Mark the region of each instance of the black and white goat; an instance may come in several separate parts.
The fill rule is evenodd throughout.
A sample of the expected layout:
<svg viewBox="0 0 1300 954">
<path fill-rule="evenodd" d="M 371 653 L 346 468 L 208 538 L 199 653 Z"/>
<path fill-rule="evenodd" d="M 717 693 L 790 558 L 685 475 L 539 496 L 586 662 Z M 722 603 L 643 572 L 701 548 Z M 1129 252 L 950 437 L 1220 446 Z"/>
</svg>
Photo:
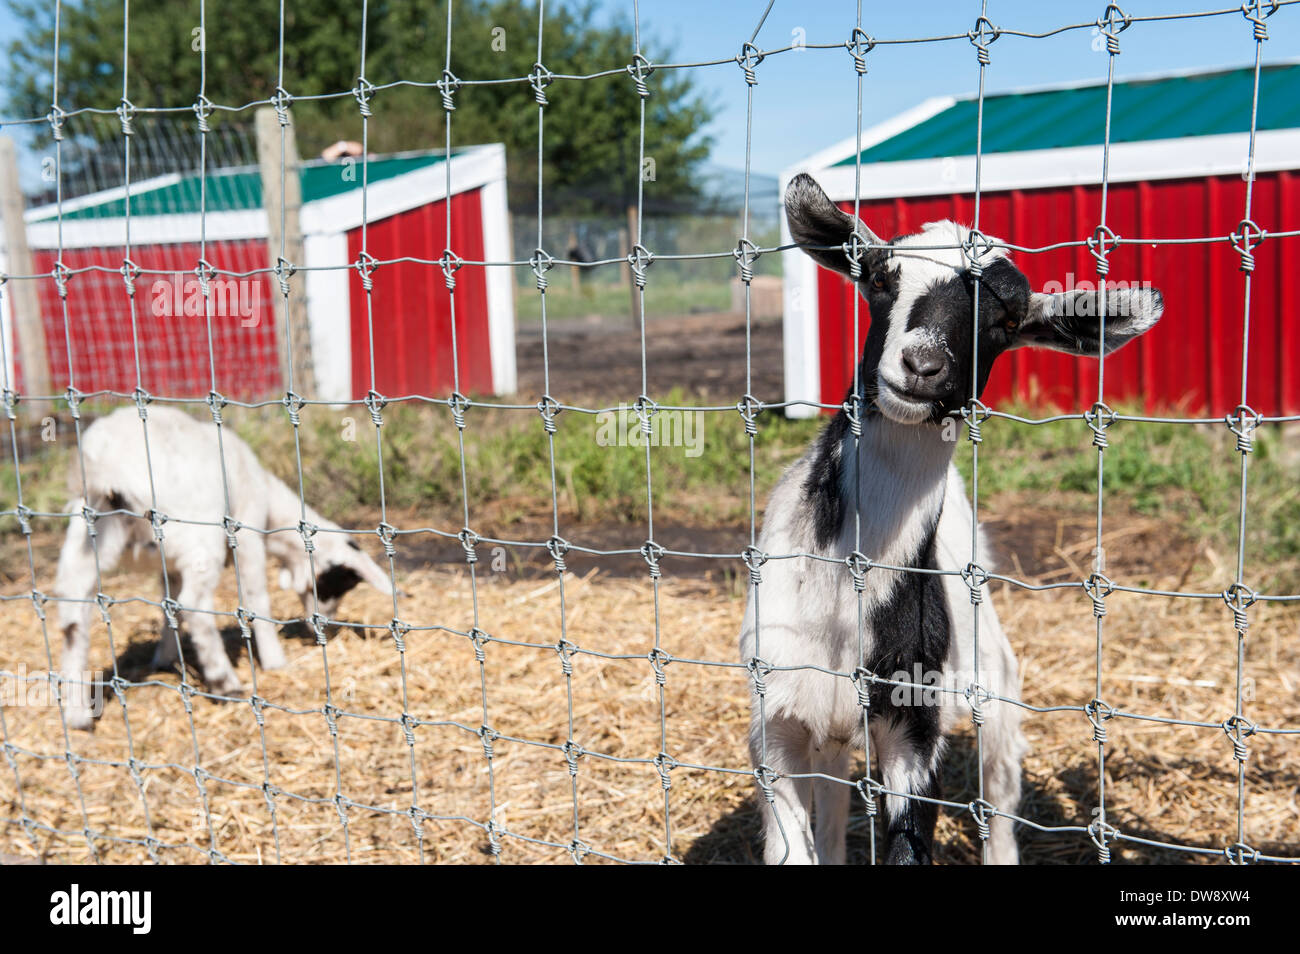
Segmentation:
<svg viewBox="0 0 1300 954">
<path fill-rule="evenodd" d="M 91 612 L 100 574 L 110 572 L 124 555 L 155 546 L 151 522 L 133 514 L 147 514 L 154 508 L 168 519 L 162 527 L 171 597 L 179 604 L 170 616 L 187 627 L 204 680 L 214 692 L 229 694 L 240 691 L 242 685 L 223 648 L 214 612 L 214 594 L 230 552 L 225 527 L 226 499 L 215 427 L 172 408 L 160 405 L 148 411 L 148 448 L 136 409 L 124 407 L 96 421 L 82 434 L 80 450 L 85 476 L 85 496 L 72 499 L 67 508 L 76 515 L 88 506 L 95 512 L 93 541 L 85 518 L 71 517 L 60 555 L 55 589 L 64 641 L 65 714 L 69 727 L 89 729 L 93 720 L 86 670 Z M 236 524 L 237 566 L 245 610 L 254 614 L 251 625 L 261 666 L 267 670 L 283 666 L 286 660 L 273 622 L 267 584 L 267 555 L 281 563 L 280 586 L 298 592 L 306 612 L 330 616 L 345 593 L 361 581 L 391 595 L 391 579 L 348 535 L 308 506 L 304 520 L 321 531 L 312 535 L 315 551 L 311 564 L 298 528 L 302 513 L 299 495 L 264 469 L 248 445 L 227 427 L 222 436 L 231 517 Z M 153 664 L 164 669 L 177 664 L 177 636 L 166 613 Z M 68 482 L 81 494 L 81 468 L 74 466 Z"/>
<path fill-rule="evenodd" d="M 751 752 L 761 785 L 774 797 L 763 800 L 766 862 L 843 863 L 850 786 L 814 776 L 848 780 L 852 752 L 863 745 L 863 711 L 854 682 L 836 674 L 859 669 L 859 604 L 846 565 L 856 549 L 876 564 L 960 572 L 972 562 L 973 515 L 952 460 L 955 444 L 951 416 L 982 391 L 997 356 L 1016 347 L 1034 346 L 1096 357 L 1099 349 L 1096 291 L 1037 294 L 1001 248 L 986 250 L 978 279 L 968 269 L 969 230 L 946 220 L 885 243 L 830 201 L 812 178 L 801 174 L 790 183 L 784 199 L 791 235 L 820 265 L 849 274 L 852 237 L 882 247 L 861 252 L 858 288 L 869 306 L 870 320 L 861 362 L 861 433 L 856 463 L 850 418 L 840 410 L 807 453 L 784 474 L 770 497 L 758 549 L 764 555 L 813 554 L 763 563 L 761 585 L 751 592 L 741 635 L 741 654 L 758 675 L 752 701 Z M 976 608 L 963 576 L 894 571 L 877 566 L 861 574 L 864 669 L 880 678 L 965 689 L 974 679 L 973 615 L 979 613 L 979 687 L 996 696 L 1019 699 L 1017 663 L 987 594 Z M 972 710 L 965 695 L 945 692 L 912 693 L 860 678 L 868 699 L 870 741 L 885 794 L 887 862 L 930 862 L 940 780 L 943 735 Z M 1018 705 L 993 698 L 982 702 L 985 800 L 1005 813 L 1018 809 L 1023 742 Z M 1107 295 L 1104 349 L 1108 353 L 1153 327 L 1164 309 L 1159 291 L 1114 289 Z M 1011 820 L 997 815 L 991 821 L 987 855 L 992 863 L 1015 864 L 1017 852 Z M 973 313 L 975 282 L 980 286 L 977 331 Z M 974 335 L 978 335 L 978 369 L 972 369 Z"/>
</svg>

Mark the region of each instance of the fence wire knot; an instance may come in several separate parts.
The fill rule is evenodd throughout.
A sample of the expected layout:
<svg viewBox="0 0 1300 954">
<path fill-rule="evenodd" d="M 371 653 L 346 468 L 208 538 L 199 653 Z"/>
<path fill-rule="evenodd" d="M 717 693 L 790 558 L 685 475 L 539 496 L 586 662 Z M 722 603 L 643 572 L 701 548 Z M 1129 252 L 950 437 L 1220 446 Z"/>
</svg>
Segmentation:
<svg viewBox="0 0 1300 954">
<path fill-rule="evenodd" d="M 977 563 L 972 562 L 967 564 L 962 570 L 960 575 L 969 588 L 971 601 L 973 605 L 977 606 L 981 604 L 983 599 L 983 587 L 989 582 L 989 576 L 987 571 Z"/>
<path fill-rule="evenodd" d="M 1256 264 L 1254 251 L 1265 239 L 1268 233 L 1250 219 L 1243 219 L 1238 225 L 1236 230 L 1229 235 L 1229 242 L 1232 248 L 1237 252 L 1241 259 L 1239 270 L 1248 274 L 1252 273 Z M 1251 160 L 1252 170 L 1254 158 L 1252 154 Z"/>
<path fill-rule="evenodd" d="M 982 444 L 982 423 L 988 420 L 991 415 L 991 409 L 977 398 L 973 398 L 960 409 L 960 416 L 967 426 L 968 430 L 968 439 L 973 444 Z"/>
<path fill-rule="evenodd" d="M 153 398 L 150 392 L 141 387 L 136 387 L 132 393 L 133 402 L 135 403 L 138 415 L 142 421 L 147 420 L 147 409 Z"/>
<path fill-rule="evenodd" d="M 166 597 L 160 602 L 169 628 L 174 631 L 178 629 L 178 619 L 177 614 L 181 605 L 172 597 Z"/>
<path fill-rule="evenodd" d="M 494 742 L 500 737 L 498 732 L 486 724 L 480 725 L 479 734 L 483 747 L 485 756 L 490 762 L 494 756 Z"/>
<path fill-rule="evenodd" d="M 15 421 L 17 416 L 16 412 L 19 398 L 16 392 L 6 386 L 3 390 L 3 402 L 6 418 L 11 421 Z"/>
<path fill-rule="evenodd" d="M 647 540 L 640 549 L 641 554 L 646 561 L 651 579 L 656 580 L 661 579 L 662 571 L 660 563 L 666 548 L 652 540 Z"/>
<path fill-rule="evenodd" d="M 406 635 L 410 632 L 411 626 L 399 618 L 395 617 L 388 624 L 388 629 L 393 639 L 395 648 L 397 652 L 402 653 L 406 652 Z"/>
<path fill-rule="evenodd" d="M 557 430 L 557 424 L 556 419 L 562 410 L 562 407 L 558 401 L 549 395 L 544 395 L 536 406 L 543 420 L 544 431 L 548 434 L 554 434 Z"/>
<path fill-rule="evenodd" d="M 1248 0 L 1241 5 L 1241 10 L 1246 19 L 1253 24 L 1253 38 L 1257 43 L 1261 43 L 1269 38 L 1265 21 L 1275 13 L 1278 8 L 1278 0 L 1269 0 L 1266 12 L 1264 0 Z"/>
<path fill-rule="evenodd" d="M 568 570 L 565 557 L 571 546 L 569 542 L 558 535 L 554 535 L 546 541 L 546 547 L 554 562 L 557 572 L 562 574 Z"/>
<path fill-rule="evenodd" d="M 860 438 L 862 434 L 862 398 L 856 389 L 842 402 L 841 408 L 846 417 L 850 432 L 855 438 Z"/>
<path fill-rule="evenodd" d="M 1103 402 L 1098 402 L 1083 416 L 1093 434 L 1092 444 L 1099 449 L 1103 449 L 1108 446 L 1108 438 L 1105 430 L 1117 420 L 1117 413 Z"/>
<path fill-rule="evenodd" d="M 1085 591 L 1092 601 L 1094 617 L 1100 619 L 1107 615 L 1105 600 L 1114 590 L 1114 584 L 1105 574 L 1098 572 L 1092 572 L 1083 584 Z"/>
<path fill-rule="evenodd" d="M 387 403 L 387 398 L 376 391 L 372 389 L 368 391 L 364 400 L 364 404 L 368 410 L 373 424 L 378 428 L 382 428 L 384 422 L 382 412 Z"/>
<path fill-rule="evenodd" d="M 66 299 L 68 294 L 68 283 L 72 276 L 72 272 L 60 258 L 53 266 L 51 271 L 51 275 L 54 280 L 58 294 L 62 299 Z"/>
<path fill-rule="evenodd" d="M 633 248 L 625 260 L 629 263 L 635 285 L 643 290 L 647 282 L 646 270 L 654 261 L 654 255 L 646 248 L 638 242 Z"/>
<path fill-rule="evenodd" d="M 862 261 L 869 248 L 870 244 L 855 226 L 848 240 L 840 246 L 849 263 L 849 273 L 852 280 L 857 283 L 862 277 Z"/>
<path fill-rule="evenodd" d="M 571 739 L 567 739 L 561 748 L 565 758 L 569 773 L 571 777 L 576 777 L 578 773 L 578 760 L 586 754 L 584 748 L 578 743 Z"/>
<path fill-rule="evenodd" d="M 442 78 L 436 85 L 440 92 L 444 110 L 450 112 L 456 109 L 453 97 L 455 92 L 460 88 L 461 82 L 449 69 L 443 69 Z"/>
<path fill-rule="evenodd" d="M 15 514 L 19 520 L 21 532 L 26 536 L 30 536 L 33 532 L 31 524 L 31 518 L 33 511 L 29 507 L 24 504 L 19 504 L 15 509 Z"/>
<path fill-rule="evenodd" d="M 467 564 L 472 564 L 476 563 L 478 559 L 476 551 L 476 547 L 479 540 L 479 536 L 469 528 L 465 527 L 460 530 L 457 536 L 465 552 L 465 559 Z"/>
<path fill-rule="evenodd" d="M 1001 31 L 986 17 L 982 15 L 977 20 L 975 26 L 967 34 L 969 42 L 976 48 L 978 61 L 981 66 L 987 66 L 991 61 L 988 47 L 1000 37 Z"/>
<path fill-rule="evenodd" d="M 860 76 L 867 74 L 866 55 L 875 47 L 876 41 L 859 27 L 854 27 L 850 40 L 846 41 L 845 46 L 853 59 L 855 72 Z"/>
<path fill-rule="evenodd" d="M 1244 455 L 1252 452 L 1254 448 L 1254 434 L 1259 425 L 1263 422 L 1263 415 L 1246 405 L 1241 405 L 1225 416 L 1225 421 L 1228 428 L 1236 437 L 1236 450 Z"/>
<path fill-rule="evenodd" d="M 1100 744 L 1104 744 L 1108 741 L 1106 723 L 1115 717 L 1115 711 L 1113 707 L 1101 700 L 1094 698 L 1085 705 L 1084 712 L 1093 727 L 1093 735 L 1094 741 Z"/>
<path fill-rule="evenodd" d="M 874 818 L 878 812 L 877 796 L 883 793 L 885 786 L 865 776 L 856 783 L 857 790 L 864 803 L 864 810 L 867 816 Z"/>
<path fill-rule="evenodd" d="M 648 438 L 653 434 L 653 419 L 659 410 L 657 402 L 642 393 L 637 398 L 633 405 L 633 409 L 639 421 L 639 431 Z"/>
<path fill-rule="evenodd" d="M 671 790 L 671 780 L 670 773 L 679 763 L 673 758 L 665 752 L 660 752 L 654 759 L 655 766 L 660 776 L 662 787 L 665 792 Z"/>
<path fill-rule="evenodd" d="M 83 392 L 71 385 L 65 388 L 64 397 L 65 401 L 68 405 L 70 416 L 75 420 L 81 420 L 81 415 L 80 406 L 82 398 Z"/>
<path fill-rule="evenodd" d="M 502 851 L 502 846 L 500 836 L 503 830 L 494 820 L 489 819 L 485 826 L 485 831 L 488 837 L 488 843 L 487 850 L 494 857 L 499 857 Z"/>
<path fill-rule="evenodd" d="M 379 266 L 378 260 L 367 251 L 363 250 L 359 255 L 354 267 L 357 268 L 364 290 L 369 293 L 373 288 L 373 274 Z"/>
<path fill-rule="evenodd" d="M 54 141 L 59 142 L 63 141 L 63 128 L 67 115 L 65 111 L 55 102 L 45 117 L 51 126 L 51 133 Z"/>
<path fill-rule="evenodd" d="M 1132 24 L 1132 18 L 1125 13 L 1117 3 L 1109 3 L 1106 8 L 1103 16 L 1096 21 L 1096 28 L 1106 39 L 1107 53 L 1112 56 L 1121 54 L 1118 36 Z"/>
<path fill-rule="evenodd" d="M 296 428 L 300 426 L 301 420 L 301 411 L 305 403 L 304 399 L 296 392 L 292 390 L 287 390 L 281 402 L 286 409 L 288 417 L 292 426 Z"/>
<path fill-rule="evenodd" d="M 746 666 L 752 680 L 755 694 L 760 697 L 764 696 L 768 690 L 766 678 L 773 670 L 769 663 L 756 656 L 749 659 Z"/>
<path fill-rule="evenodd" d="M 996 245 L 994 240 L 977 229 L 971 229 L 962 242 L 962 250 L 967 263 L 966 269 L 970 276 L 977 281 L 981 279 L 986 266 L 986 259 L 995 253 Z"/>
<path fill-rule="evenodd" d="M 1109 846 L 1109 842 L 1116 839 L 1119 835 L 1118 829 L 1108 823 L 1102 818 L 1098 818 L 1089 825 L 1087 830 L 1090 839 L 1098 850 L 1098 860 L 1100 864 L 1108 864 L 1111 860 L 1111 850 Z"/>
<path fill-rule="evenodd" d="M 469 631 L 468 635 L 474 647 L 476 661 L 480 664 L 485 663 L 485 647 L 490 638 L 488 634 L 478 628 L 474 628 Z"/>
<path fill-rule="evenodd" d="M 561 662 L 562 674 L 567 678 L 571 677 L 573 673 L 573 669 L 572 660 L 578 649 L 577 645 L 562 637 L 556 644 L 556 650 Z"/>
<path fill-rule="evenodd" d="M 314 612 L 308 618 L 308 624 L 313 633 L 316 645 L 321 646 L 325 646 L 327 642 L 327 630 L 330 624 L 328 617 L 318 612 Z"/>
<path fill-rule="evenodd" d="M 199 130 L 201 134 L 205 134 L 210 131 L 210 126 L 209 119 L 215 108 L 213 103 L 204 95 L 200 94 L 192 106 L 192 109 L 196 116 Z"/>
<path fill-rule="evenodd" d="M 290 123 L 289 110 L 293 102 L 293 96 L 282 86 L 278 86 L 268 103 L 274 108 L 280 127 L 288 127 Z"/>
<path fill-rule="evenodd" d="M 774 783 L 781 777 L 778 773 L 767 765 L 763 764 L 755 768 L 752 773 L 765 800 L 770 804 L 775 802 L 775 794 L 773 788 Z"/>
<path fill-rule="evenodd" d="M 964 695 L 972 711 L 972 724 L 977 727 L 984 725 L 985 720 L 983 707 L 985 703 L 992 701 L 994 697 L 992 692 L 978 683 L 971 683 L 964 691 Z"/>
<path fill-rule="evenodd" d="M 540 108 L 548 105 L 548 100 L 545 90 L 554 80 L 554 75 L 538 61 L 528 75 L 529 84 L 533 91 L 535 99 Z"/>
<path fill-rule="evenodd" d="M 870 670 L 864 667 L 856 667 L 849 676 L 855 688 L 858 707 L 865 712 L 871 708 L 870 691 L 877 681 L 877 676 Z"/>
<path fill-rule="evenodd" d="M 745 548 L 741 555 L 743 561 L 749 569 L 750 581 L 755 587 L 761 583 L 761 567 L 768 561 L 768 555 L 756 546 L 750 545 Z"/>
<path fill-rule="evenodd" d="M 666 686 L 666 667 L 672 660 L 672 656 L 661 648 L 655 646 L 647 655 L 655 675 L 656 684 L 661 687 Z"/>
<path fill-rule="evenodd" d="M 1246 740 L 1257 732 L 1259 726 L 1240 715 L 1234 715 L 1222 722 L 1221 727 L 1232 743 L 1235 761 L 1246 763 L 1249 754 Z"/>
<path fill-rule="evenodd" d="M 554 258 L 541 248 L 537 248 L 529 260 L 529 264 L 535 277 L 537 289 L 541 292 L 545 292 L 549 284 L 546 274 L 554 265 Z"/>
<path fill-rule="evenodd" d="M 1099 277 L 1104 278 L 1108 275 L 1110 268 L 1109 256 L 1119 244 L 1120 240 L 1110 228 L 1104 224 L 1097 226 L 1087 241 L 1087 246 L 1095 261 L 1095 268 Z"/>
<path fill-rule="evenodd" d="M 237 532 L 242 528 L 242 524 L 229 515 L 224 515 L 222 519 L 223 530 L 227 538 L 227 543 L 230 550 L 236 550 L 238 546 Z"/>
<path fill-rule="evenodd" d="M 740 279 L 747 285 L 752 282 L 754 275 L 753 266 L 760 256 L 761 252 L 758 246 L 746 237 L 741 237 L 732 253 L 738 264 Z"/>
<path fill-rule="evenodd" d="M 227 399 L 219 392 L 214 390 L 210 390 L 207 395 L 205 401 L 209 408 L 214 424 L 220 426 L 223 422 L 223 409 L 228 403 Z"/>
<path fill-rule="evenodd" d="M 375 91 L 374 85 L 363 76 L 358 78 L 357 84 L 351 91 L 359 107 L 360 115 L 364 118 L 369 118 L 373 115 L 370 103 Z"/>
<path fill-rule="evenodd" d="M 255 619 L 255 614 L 243 606 L 236 607 L 236 617 L 241 633 L 241 637 L 247 645 L 252 640 L 252 624 Z"/>
<path fill-rule="evenodd" d="M 131 137 L 134 133 L 133 121 L 136 114 L 137 110 L 133 103 L 124 96 L 115 111 L 118 117 L 123 137 Z"/>
<path fill-rule="evenodd" d="M 448 405 L 452 415 L 453 422 L 457 429 L 463 431 L 466 425 L 466 412 L 472 402 L 467 396 L 459 392 L 453 392 L 448 399 Z"/>
<path fill-rule="evenodd" d="M 396 555 L 395 544 L 395 538 L 397 534 L 397 528 L 386 522 L 381 522 L 376 528 L 376 533 L 381 541 L 386 557 L 392 558 Z"/>
<path fill-rule="evenodd" d="M 315 551 L 314 535 L 319 529 L 317 526 L 305 520 L 300 520 L 297 525 L 296 528 L 302 539 L 305 552 L 309 554 Z"/>
<path fill-rule="evenodd" d="M 438 263 L 443 273 L 446 287 L 450 291 L 454 291 L 456 286 L 456 277 L 455 273 L 463 264 L 463 260 L 450 249 L 445 249 Z"/>
<path fill-rule="evenodd" d="M 1238 842 L 1226 847 L 1224 851 L 1227 862 L 1231 865 L 1245 865 L 1259 861 L 1259 851 L 1244 843 Z"/>
<path fill-rule="evenodd" d="M 296 272 L 298 266 L 281 256 L 277 260 L 273 271 L 277 279 L 281 295 L 285 300 L 289 297 L 291 290 L 289 280 Z"/>
<path fill-rule="evenodd" d="M 1243 638 L 1247 635 L 1249 624 L 1247 611 L 1256 601 L 1258 597 L 1257 592 L 1244 584 L 1235 582 L 1224 590 L 1221 596 L 1233 613 L 1234 623 L 1234 628 Z"/>
<path fill-rule="evenodd" d="M 159 542 L 163 541 L 164 537 L 164 532 L 163 527 L 169 518 L 164 512 L 160 511 L 155 508 L 152 508 L 145 513 L 145 516 L 149 521 L 155 540 Z"/>
<path fill-rule="evenodd" d="M 978 798 L 969 803 L 967 807 L 974 819 L 978 836 L 982 842 L 988 840 L 990 834 L 989 819 L 997 815 L 997 809 L 993 804 L 982 798 Z"/>
<path fill-rule="evenodd" d="M 136 281 L 141 273 L 141 267 L 127 256 L 124 260 L 119 272 L 123 277 L 127 295 L 133 297 L 136 289 Z"/>
<path fill-rule="evenodd" d="M 49 598 L 39 590 L 33 589 L 30 594 L 30 598 L 35 612 L 39 620 L 43 622 L 46 618 L 46 613 L 44 607 Z"/>
<path fill-rule="evenodd" d="M 736 55 L 735 60 L 742 69 L 746 83 L 751 87 L 758 83 L 755 71 L 757 67 L 766 56 L 752 43 L 747 41 L 742 47 L 741 53 Z"/>
<path fill-rule="evenodd" d="M 844 561 L 850 573 L 855 592 L 860 593 L 864 592 L 866 575 L 872 568 L 872 561 L 861 552 L 855 550 L 846 557 Z"/>
<path fill-rule="evenodd" d="M 646 57 L 639 52 L 634 55 L 632 63 L 626 66 L 626 71 L 633 78 L 637 95 L 643 99 L 649 97 L 650 91 L 646 81 L 654 71 L 654 67 Z"/>
</svg>

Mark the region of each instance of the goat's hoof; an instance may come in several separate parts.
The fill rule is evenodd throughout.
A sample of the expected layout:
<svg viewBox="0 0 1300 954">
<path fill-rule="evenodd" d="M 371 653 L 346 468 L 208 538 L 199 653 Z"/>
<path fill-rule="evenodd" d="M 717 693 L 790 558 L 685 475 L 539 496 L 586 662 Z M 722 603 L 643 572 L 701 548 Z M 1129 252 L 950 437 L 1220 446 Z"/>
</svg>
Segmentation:
<svg viewBox="0 0 1300 954">
<path fill-rule="evenodd" d="M 208 680 L 208 686 L 211 692 L 215 694 L 229 696 L 237 696 L 243 694 L 243 686 L 237 675 L 233 673 L 226 676 Z"/>
<path fill-rule="evenodd" d="M 94 717 L 90 710 L 78 708 L 67 708 L 64 714 L 65 723 L 69 729 L 92 732 L 94 728 Z"/>
</svg>

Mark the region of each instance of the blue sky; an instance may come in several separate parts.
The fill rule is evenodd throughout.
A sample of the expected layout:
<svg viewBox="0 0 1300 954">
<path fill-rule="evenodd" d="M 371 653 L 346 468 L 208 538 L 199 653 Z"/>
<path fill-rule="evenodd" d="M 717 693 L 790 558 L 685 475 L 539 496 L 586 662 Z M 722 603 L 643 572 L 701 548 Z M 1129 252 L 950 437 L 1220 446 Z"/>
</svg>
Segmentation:
<svg viewBox="0 0 1300 954">
<path fill-rule="evenodd" d="M 773 175 L 802 157 L 854 134 L 856 115 L 856 76 L 849 53 L 842 50 L 804 50 L 772 57 L 760 65 L 754 99 L 753 170 Z M 932 96 L 971 93 L 978 83 L 976 53 L 967 41 L 877 47 L 869 56 L 869 72 L 865 83 L 863 125 L 870 126 Z M 1134 25 L 1122 35 L 1116 73 L 1121 76 L 1250 63 L 1255 50 L 1249 23 L 1237 15 Z M 643 0 L 639 6 L 643 29 L 683 63 L 734 56 L 757 25 L 768 0 Z M 1099 39 L 1089 29 L 1037 40 L 1003 36 L 992 46 L 986 84 L 989 92 L 1056 82 L 1105 79 L 1108 58 Z M 809 44 L 847 41 L 856 21 L 857 0 L 776 0 L 755 42 L 761 47 L 782 48 L 800 34 Z M 979 15 L 980 0 L 913 2 L 863 0 L 863 28 L 878 39 L 965 32 Z M 714 162 L 739 169 L 745 163 L 746 87 L 739 66 L 729 64 L 692 70 L 701 92 L 718 110 L 710 131 L 715 140 Z M 1033 31 L 1097 19 L 1106 6 L 1097 0 L 988 0 L 989 18 L 1001 26 Z M 1282 8 L 1269 22 L 1271 39 L 1265 44 L 1266 60 L 1300 59 L 1300 6 Z M 1150 15 L 1227 7 L 1221 0 L 1133 0 L 1123 6 L 1132 15 Z M 599 7 L 602 17 L 631 17 L 632 0 L 605 0 Z M 5 46 L 17 27 L 8 9 L 0 4 L 0 38 Z M 210 10 L 234 0 L 209 0 Z M 6 65 L 0 52 L 0 83 Z"/>
</svg>

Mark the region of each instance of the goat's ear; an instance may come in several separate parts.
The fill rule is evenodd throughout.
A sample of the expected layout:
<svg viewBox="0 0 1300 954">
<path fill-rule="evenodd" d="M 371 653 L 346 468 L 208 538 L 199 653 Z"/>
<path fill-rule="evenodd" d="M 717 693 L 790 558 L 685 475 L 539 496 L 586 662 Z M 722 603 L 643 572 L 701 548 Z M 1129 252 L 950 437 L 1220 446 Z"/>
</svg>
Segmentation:
<svg viewBox="0 0 1300 954">
<path fill-rule="evenodd" d="M 861 243 L 883 244 L 879 238 L 858 219 L 842 210 L 831 201 L 817 182 L 809 174 L 801 173 L 791 180 L 785 192 L 784 205 L 792 239 L 811 257 L 823 266 L 847 275 L 850 271 L 850 260 L 843 247 L 851 239 L 856 227 Z M 865 276 L 870 270 L 869 258 L 879 256 L 878 251 L 862 253 L 862 269 Z"/>
<path fill-rule="evenodd" d="M 1097 357 L 1102 353 L 1109 354 L 1153 327 L 1163 314 L 1163 295 L 1155 288 L 1108 288 L 1106 293 L 1104 339 L 1099 350 L 1102 303 L 1097 290 L 1080 290 L 1057 293 L 1034 293 L 1030 298 L 1028 313 L 1019 330 L 1016 346 L 1040 347 L 1078 355 Z"/>
</svg>

